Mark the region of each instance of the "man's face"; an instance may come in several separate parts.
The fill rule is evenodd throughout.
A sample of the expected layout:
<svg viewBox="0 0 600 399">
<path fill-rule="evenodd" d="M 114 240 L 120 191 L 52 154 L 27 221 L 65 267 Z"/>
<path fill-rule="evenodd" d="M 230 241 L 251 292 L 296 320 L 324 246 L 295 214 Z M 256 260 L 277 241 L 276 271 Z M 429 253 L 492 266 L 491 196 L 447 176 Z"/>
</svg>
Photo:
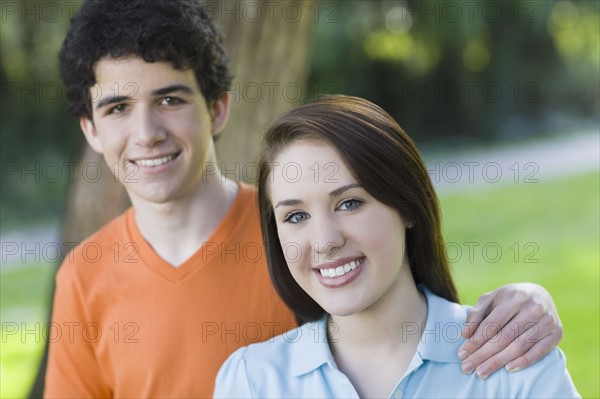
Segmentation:
<svg viewBox="0 0 600 399">
<path fill-rule="evenodd" d="M 208 104 L 202 94 L 192 70 L 176 70 L 167 62 L 148 63 L 137 56 L 119 59 L 103 58 L 95 66 L 96 85 L 90 89 L 93 121 L 81 117 L 81 127 L 89 143 L 95 151 L 102 154 L 114 175 L 125 187 L 134 203 L 139 200 L 155 203 L 163 203 L 184 198 L 198 189 L 203 181 L 203 171 L 210 164 L 211 171 L 216 160 L 212 136 L 224 126 L 228 112 L 228 100 L 226 95 L 214 104 Z"/>
</svg>

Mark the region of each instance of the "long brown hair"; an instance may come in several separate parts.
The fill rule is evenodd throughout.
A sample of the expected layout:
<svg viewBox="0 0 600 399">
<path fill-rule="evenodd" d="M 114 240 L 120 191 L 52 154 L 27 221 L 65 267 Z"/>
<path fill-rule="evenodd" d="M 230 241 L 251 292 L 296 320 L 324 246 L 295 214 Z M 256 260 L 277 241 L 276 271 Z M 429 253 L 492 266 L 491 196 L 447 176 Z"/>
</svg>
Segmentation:
<svg viewBox="0 0 600 399">
<path fill-rule="evenodd" d="M 392 117 L 378 106 L 364 99 L 348 96 L 336 95 L 322 98 L 294 109 L 279 117 L 266 131 L 259 161 L 259 180 L 258 191 L 262 230 L 270 276 L 278 293 L 295 314 L 300 324 L 318 319 L 326 313 L 294 280 L 287 265 L 279 238 L 268 186 L 272 162 L 284 148 L 299 140 L 319 140 L 331 144 L 340 154 L 346 166 L 367 192 L 380 202 L 397 210 L 401 216 L 414 226 L 406 230 L 406 246 L 413 277 L 417 284 L 422 284 L 434 293 L 451 301 L 458 302 L 458 296 L 453 282 L 441 232 L 441 219 L 438 200 L 422 159 L 413 142 Z"/>
</svg>

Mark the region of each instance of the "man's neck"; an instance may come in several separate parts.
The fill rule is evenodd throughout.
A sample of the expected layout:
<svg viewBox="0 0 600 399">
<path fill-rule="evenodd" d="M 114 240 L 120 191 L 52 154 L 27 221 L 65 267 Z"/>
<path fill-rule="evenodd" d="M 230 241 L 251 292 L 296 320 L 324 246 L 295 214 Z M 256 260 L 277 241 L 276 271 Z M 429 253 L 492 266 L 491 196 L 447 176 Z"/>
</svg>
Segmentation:
<svg viewBox="0 0 600 399">
<path fill-rule="evenodd" d="M 222 221 L 236 198 L 238 187 L 236 183 L 221 176 L 208 180 L 184 197 L 161 204 L 151 203 L 138 198 L 132 197 L 132 203 L 135 210 L 135 221 L 142 235 L 160 257 L 175 267 L 179 266 L 192 256 L 210 237 Z"/>
</svg>

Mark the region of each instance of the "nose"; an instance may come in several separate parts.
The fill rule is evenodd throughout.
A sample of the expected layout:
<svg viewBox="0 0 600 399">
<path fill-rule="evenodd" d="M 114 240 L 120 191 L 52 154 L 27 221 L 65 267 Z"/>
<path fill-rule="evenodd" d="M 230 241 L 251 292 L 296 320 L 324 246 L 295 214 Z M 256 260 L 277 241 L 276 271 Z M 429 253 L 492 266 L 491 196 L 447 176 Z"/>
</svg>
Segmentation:
<svg viewBox="0 0 600 399">
<path fill-rule="evenodd" d="M 151 147 L 164 140 L 168 137 L 168 132 L 157 112 L 153 112 L 152 110 L 145 107 L 138 107 L 136 118 L 134 118 L 134 123 L 131 127 L 136 145 L 147 147 Z"/>
<path fill-rule="evenodd" d="M 311 247 L 314 257 L 315 263 L 321 263 L 327 260 L 335 258 L 339 251 L 346 243 L 346 235 L 344 231 L 344 227 L 333 217 L 321 217 L 317 223 L 313 223 L 313 229 L 311 233 L 313 238 Z"/>
</svg>

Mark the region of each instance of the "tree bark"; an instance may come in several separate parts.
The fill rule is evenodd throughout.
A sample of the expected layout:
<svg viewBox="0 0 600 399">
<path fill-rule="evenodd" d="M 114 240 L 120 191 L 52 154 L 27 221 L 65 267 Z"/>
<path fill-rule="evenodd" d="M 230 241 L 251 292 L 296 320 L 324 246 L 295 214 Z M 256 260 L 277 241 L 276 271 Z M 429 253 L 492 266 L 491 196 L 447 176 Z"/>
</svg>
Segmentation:
<svg viewBox="0 0 600 399">
<path fill-rule="evenodd" d="M 292 1 L 276 2 L 262 1 L 261 18 L 255 22 L 256 1 L 222 1 L 218 21 L 225 36 L 225 42 L 231 58 L 232 70 L 235 76 L 230 93 L 232 102 L 231 119 L 221 136 L 217 140 L 217 150 L 223 173 L 229 176 L 236 175 L 239 180 L 252 181 L 252 168 L 246 167 L 255 161 L 260 142 L 259 138 L 262 131 L 273 117 L 280 114 L 302 100 L 308 76 L 309 53 L 314 22 L 309 2 Z M 237 23 L 234 19 L 234 15 L 242 16 Z M 238 8 L 234 14 L 226 13 L 235 9 L 234 5 Z"/>
<path fill-rule="evenodd" d="M 308 75 L 309 55 L 314 15 L 308 4 L 298 1 L 273 2 L 249 0 L 225 1 L 207 3 L 212 16 L 220 26 L 225 35 L 225 44 L 231 58 L 230 66 L 235 76 L 231 92 L 232 106 L 230 118 L 226 128 L 217 139 L 217 151 L 220 167 L 226 176 L 233 179 L 255 182 L 257 168 L 252 168 L 259 146 L 260 132 L 271 119 L 302 100 Z M 113 177 L 101 156 L 94 152 L 85 143 L 79 162 L 79 168 L 89 168 L 83 173 L 79 170 L 70 186 L 62 239 L 64 243 L 80 242 L 109 221 L 124 211 L 129 203 L 125 190 Z M 47 360 L 48 341 L 35 381 L 29 396 L 33 398 L 42 397 Z M 102 173 L 96 182 L 98 169 Z M 258 18 L 257 10 L 261 12 Z"/>
</svg>

